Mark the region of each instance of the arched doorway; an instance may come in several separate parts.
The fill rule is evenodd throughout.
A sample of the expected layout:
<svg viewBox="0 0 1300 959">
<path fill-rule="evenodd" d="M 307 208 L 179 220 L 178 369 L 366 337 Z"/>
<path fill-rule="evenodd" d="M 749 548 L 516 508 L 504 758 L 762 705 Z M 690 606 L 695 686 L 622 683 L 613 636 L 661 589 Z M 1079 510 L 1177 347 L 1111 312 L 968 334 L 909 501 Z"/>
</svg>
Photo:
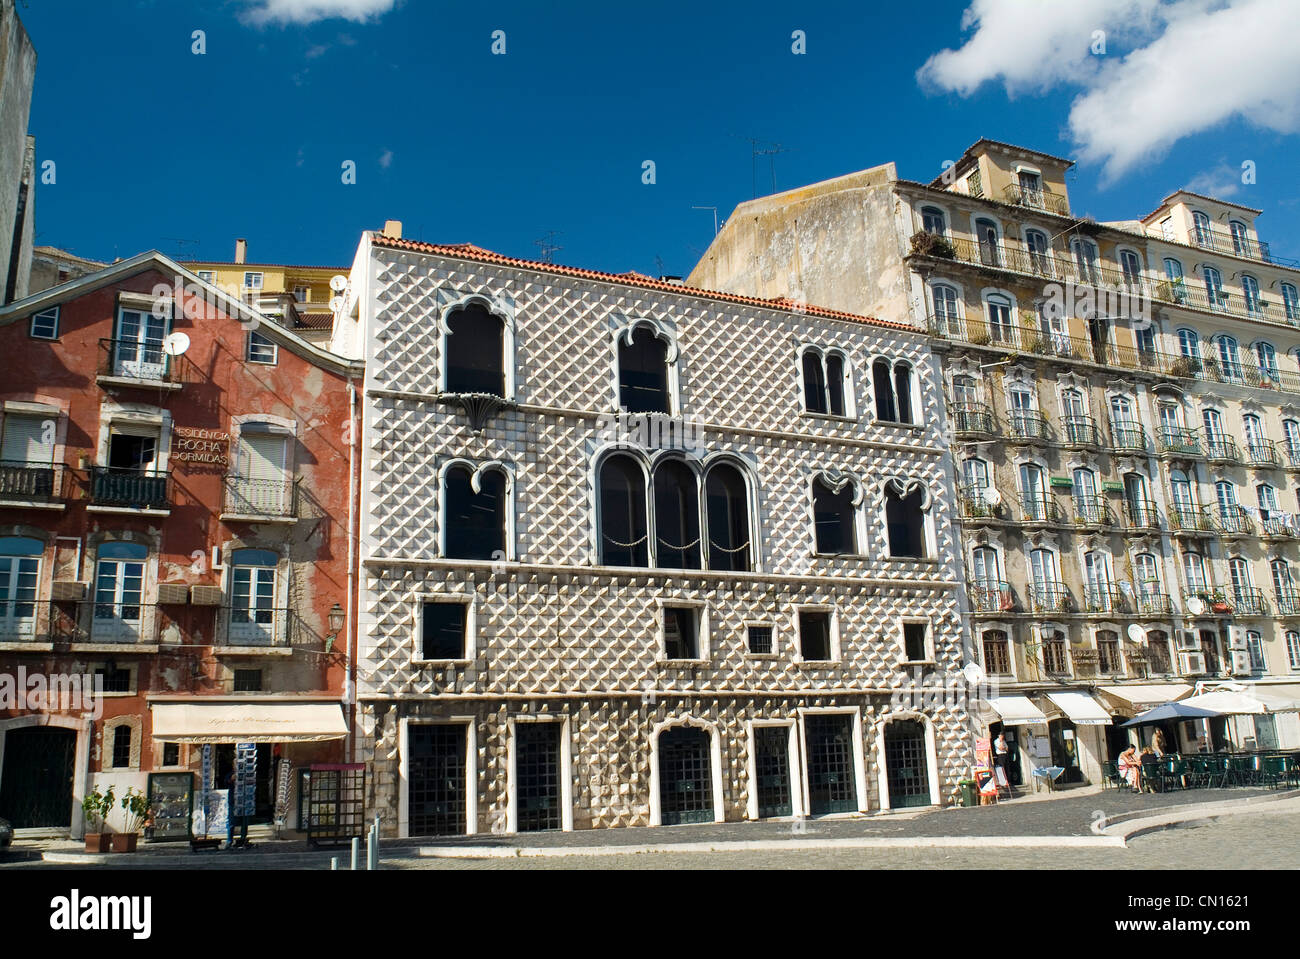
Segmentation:
<svg viewBox="0 0 1300 959">
<path fill-rule="evenodd" d="M 4 733 L 3 773 L 0 777 L 0 817 L 7 819 L 14 828 L 70 828 L 72 824 L 72 809 L 77 732 L 73 729 L 45 726 L 30 726 L 10 729 Z"/>
<path fill-rule="evenodd" d="M 884 733 L 884 747 L 890 808 L 900 808 L 932 805 L 925 729 L 922 721 L 915 719 L 898 719 L 887 723 Z"/>
<path fill-rule="evenodd" d="M 709 734 L 704 730 L 687 726 L 678 726 L 663 731 L 659 737 L 658 760 L 661 821 L 664 825 L 711 822 L 715 819 L 711 762 L 711 747 Z"/>
</svg>

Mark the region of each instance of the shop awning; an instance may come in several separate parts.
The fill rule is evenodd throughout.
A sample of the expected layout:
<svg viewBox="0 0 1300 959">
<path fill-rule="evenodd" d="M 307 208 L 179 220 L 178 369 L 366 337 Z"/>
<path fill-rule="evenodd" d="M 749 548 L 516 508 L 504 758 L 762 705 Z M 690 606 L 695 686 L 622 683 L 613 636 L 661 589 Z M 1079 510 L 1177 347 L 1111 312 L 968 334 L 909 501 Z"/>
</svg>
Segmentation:
<svg viewBox="0 0 1300 959">
<path fill-rule="evenodd" d="M 1154 706 L 1174 701 L 1191 692 L 1192 686 L 1181 683 L 1154 684 L 1098 687 L 1098 691 L 1109 698 L 1113 699 L 1119 708 L 1130 710 L 1134 715 Z"/>
<path fill-rule="evenodd" d="M 1073 691 L 1047 692 L 1047 698 L 1057 707 L 1076 725 L 1106 725 L 1112 722 L 1110 713 L 1089 694 Z"/>
<path fill-rule="evenodd" d="M 1048 718 L 1030 700 L 1027 696 L 1013 695 L 1012 696 L 992 697 L 985 702 L 998 714 L 1004 724 L 1009 725 L 1046 724 Z"/>
<path fill-rule="evenodd" d="M 154 703 L 152 707 L 153 738 L 158 741 L 196 744 L 217 743 L 277 743 L 330 741 L 346 737 L 347 729 L 341 706 L 336 703 L 280 703 L 258 702 L 234 703 L 188 703 Z"/>
</svg>

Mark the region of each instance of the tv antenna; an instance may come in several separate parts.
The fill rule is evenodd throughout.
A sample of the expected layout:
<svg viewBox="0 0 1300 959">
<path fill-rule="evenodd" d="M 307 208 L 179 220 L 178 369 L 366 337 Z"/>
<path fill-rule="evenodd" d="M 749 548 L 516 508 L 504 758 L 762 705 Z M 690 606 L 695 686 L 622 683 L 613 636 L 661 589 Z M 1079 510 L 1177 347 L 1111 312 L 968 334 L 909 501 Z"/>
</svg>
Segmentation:
<svg viewBox="0 0 1300 959">
<path fill-rule="evenodd" d="M 751 164 L 752 198 L 757 198 L 757 168 L 758 158 L 762 156 L 768 156 L 772 183 L 772 192 L 776 193 L 776 183 L 774 161 L 775 155 L 791 151 L 778 143 L 772 143 L 753 137 L 737 137 L 751 144 Z"/>
<path fill-rule="evenodd" d="M 554 239 L 562 234 L 553 230 L 548 232 L 543 238 L 534 241 L 534 243 L 539 249 L 542 262 L 553 263 L 553 255 L 564 248 L 554 243 Z"/>
<path fill-rule="evenodd" d="M 692 206 L 692 210 L 707 210 L 712 211 L 715 231 L 715 238 L 718 234 L 719 230 L 717 207 L 715 206 Z"/>
<path fill-rule="evenodd" d="M 171 238 L 162 238 L 164 241 L 176 244 L 177 251 L 176 256 L 177 261 L 183 262 L 196 260 L 196 256 L 186 256 L 186 247 L 192 247 L 196 248 L 200 245 L 200 241 L 191 239 Z"/>
</svg>

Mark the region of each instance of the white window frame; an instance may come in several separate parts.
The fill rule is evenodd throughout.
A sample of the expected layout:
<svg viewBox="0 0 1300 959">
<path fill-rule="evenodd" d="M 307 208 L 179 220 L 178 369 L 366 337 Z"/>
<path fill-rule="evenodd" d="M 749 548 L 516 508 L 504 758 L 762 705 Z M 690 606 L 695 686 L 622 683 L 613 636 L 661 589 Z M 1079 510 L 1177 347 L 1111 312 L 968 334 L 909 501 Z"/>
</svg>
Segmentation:
<svg viewBox="0 0 1300 959">
<path fill-rule="evenodd" d="M 843 421 L 858 420 L 858 414 L 853 386 L 853 369 L 849 354 L 845 349 L 837 346 L 825 347 L 814 344 L 803 344 L 798 350 L 797 376 L 800 410 L 805 415 Z M 816 356 L 821 369 L 825 392 L 826 412 L 817 412 L 807 408 L 807 393 L 804 375 L 804 357 L 810 353 Z M 837 414 L 830 410 L 830 382 L 826 359 L 833 355 L 839 358 L 842 366 L 842 380 L 843 414 Z M 872 406 L 874 418 L 874 392 Z"/>
<path fill-rule="evenodd" d="M 443 719 L 427 719 L 419 717 L 405 717 L 399 720 L 399 776 L 400 780 L 398 830 L 400 838 L 410 838 L 410 815 L 409 726 L 414 725 L 451 725 L 464 727 L 466 738 L 466 766 L 465 771 L 466 793 L 466 806 L 465 815 L 466 835 L 476 835 L 478 830 L 478 768 L 477 745 L 477 719 L 472 716 L 453 716 Z"/>
<path fill-rule="evenodd" d="M 264 289 L 265 276 L 263 272 L 257 271 L 246 271 L 244 274 L 244 279 L 243 283 L 244 289 L 256 291 Z"/>
<path fill-rule="evenodd" d="M 825 604 L 798 604 L 793 607 L 791 621 L 792 635 L 794 639 L 792 643 L 792 661 L 798 664 L 820 665 L 843 662 L 842 655 L 840 629 L 840 619 L 837 606 Z M 800 629 L 800 614 L 806 612 L 823 612 L 829 614 L 829 651 L 831 658 L 811 660 L 804 657 Z"/>
<path fill-rule="evenodd" d="M 60 331 L 61 308 L 57 305 L 33 314 L 30 321 L 29 335 L 35 339 L 58 340 Z M 52 328 L 49 333 L 41 332 L 40 321 L 48 321 Z"/>
<path fill-rule="evenodd" d="M 780 632 L 776 618 L 768 620 L 745 620 L 742 626 L 744 630 L 745 656 L 750 659 L 777 659 L 780 653 Z M 751 650 L 749 644 L 749 631 L 751 627 L 765 628 L 771 631 L 771 650 L 767 653 L 756 653 Z"/>
<path fill-rule="evenodd" d="M 569 714 L 518 714 L 507 719 L 507 756 L 508 778 L 506 820 L 506 833 L 518 835 L 518 816 L 519 810 L 517 764 L 517 729 L 520 724 L 552 723 L 560 725 L 560 759 L 559 780 L 561 799 L 561 832 L 573 832 L 573 766 L 571 724 Z"/>
<path fill-rule="evenodd" d="M 902 616 L 898 622 L 898 640 L 900 655 L 900 664 L 904 666 L 923 665 L 936 665 L 936 658 L 933 623 L 929 617 L 920 617 Z M 905 625 L 920 625 L 925 627 L 924 648 L 924 658 L 919 660 L 910 659 L 907 655 Z"/>
<path fill-rule="evenodd" d="M 467 666 L 473 663 L 476 658 L 478 641 L 477 632 L 477 594 L 464 592 L 420 592 L 414 597 L 412 616 L 412 652 L 411 661 L 414 665 Z M 463 656 L 459 658 L 442 659 L 438 658 L 423 658 L 423 624 L 425 603 L 458 604 L 466 606 L 465 617 Z"/>
<path fill-rule="evenodd" d="M 245 361 L 252 364 L 273 366 L 278 365 L 278 345 L 272 340 L 254 330 L 249 330 L 246 337 Z M 270 358 L 259 358 L 254 349 L 270 349 Z M 262 341 L 255 344 L 255 339 Z"/>
<path fill-rule="evenodd" d="M 694 600 L 662 599 L 656 599 L 657 621 L 656 644 L 656 664 L 663 666 L 692 665 L 706 664 L 710 661 L 712 653 L 709 610 L 706 602 Z M 690 609 L 694 611 L 696 636 L 696 658 L 668 658 L 666 646 L 666 611 L 670 609 Z"/>
</svg>

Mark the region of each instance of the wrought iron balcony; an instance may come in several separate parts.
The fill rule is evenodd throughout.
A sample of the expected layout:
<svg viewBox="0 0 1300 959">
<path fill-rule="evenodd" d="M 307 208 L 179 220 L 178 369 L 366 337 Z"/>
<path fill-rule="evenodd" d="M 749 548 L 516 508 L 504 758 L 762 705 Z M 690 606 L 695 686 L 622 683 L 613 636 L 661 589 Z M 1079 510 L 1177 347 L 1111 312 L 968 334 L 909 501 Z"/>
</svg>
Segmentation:
<svg viewBox="0 0 1300 959">
<path fill-rule="evenodd" d="M 1117 453 L 1146 453 L 1149 449 L 1149 442 L 1145 429 L 1136 423 L 1111 421 L 1111 450 Z"/>
<path fill-rule="evenodd" d="M 1046 441 L 1050 438 L 1047 419 L 1041 412 L 1033 410 L 1013 410 L 1008 413 L 1007 417 L 1010 428 L 1010 434 L 1012 438 L 1040 441 Z"/>
<path fill-rule="evenodd" d="M 1253 525 L 1247 514 L 1237 504 L 1213 510 L 1212 515 L 1221 535 L 1228 536 L 1238 536 L 1253 535 L 1254 531 Z"/>
<path fill-rule="evenodd" d="M 1173 608 L 1172 599 L 1168 593 L 1140 589 L 1135 596 L 1135 609 L 1139 616 L 1167 616 L 1172 614 Z"/>
<path fill-rule="evenodd" d="M 1072 498 L 1075 523 L 1086 525 L 1112 525 L 1113 517 L 1109 508 L 1103 499 L 1098 496 L 1076 495 Z"/>
<path fill-rule="evenodd" d="M 1019 496 L 1021 521 L 1027 523 L 1058 523 L 1063 521 L 1063 513 L 1055 499 L 1050 496 L 1041 495 L 1023 495 Z"/>
<path fill-rule="evenodd" d="M 954 430 L 957 435 L 992 435 L 994 431 L 994 420 L 992 410 L 986 404 L 955 404 L 949 408 Z"/>
<path fill-rule="evenodd" d="M 155 603 L 131 602 L 129 595 L 126 602 L 104 602 L 50 603 L 50 636 L 55 643 L 93 644 L 120 644 L 124 646 L 156 643 L 161 631 L 171 620 L 167 610 Z"/>
<path fill-rule="evenodd" d="M 14 461 L 0 461 L 0 500 L 53 501 L 64 498 L 65 492 L 63 487 L 64 469 L 63 464 Z"/>
<path fill-rule="evenodd" d="M 1283 265 L 1289 265 L 1294 262 L 1283 258 L 1274 258 L 1267 242 L 1249 234 L 1240 235 L 1213 225 L 1209 226 L 1194 226 L 1188 237 L 1189 245 L 1259 261 L 1265 263 L 1279 263 Z"/>
<path fill-rule="evenodd" d="M 1130 529 L 1150 529 L 1159 528 L 1160 524 L 1159 512 L 1154 502 L 1147 500 L 1140 501 L 1128 499 L 1125 503 L 1125 510 L 1127 525 Z"/>
<path fill-rule="evenodd" d="M 91 500 L 95 505 L 145 509 L 166 509 L 169 504 L 169 474 L 164 471 L 150 471 L 97 467 L 91 469 Z"/>
<path fill-rule="evenodd" d="M 293 615 L 291 609 L 281 608 L 223 607 L 220 612 L 226 635 L 220 644 L 229 647 L 253 647 L 258 646 L 277 647 L 289 645 Z"/>
<path fill-rule="evenodd" d="M 1028 588 L 1031 611 L 1037 613 L 1060 613 L 1069 612 L 1071 605 L 1071 598 L 1068 588 L 1062 583 L 1031 583 Z"/>
<path fill-rule="evenodd" d="M 1296 443 L 1289 441 L 1285 441 L 1282 445 L 1283 452 L 1285 456 L 1285 466 L 1287 469 L 1300 470 L 1300 443 Z"/>
<path fill-rule="evenodd" d="M 1212 461 L 1236 463 L 1240 458 L 1240 452 L 1236 442 L 1233 438 L 1220 434 L 1207 435 L 1205 441 L 1205 456 Z"/>
<path fill-rule="evenodd" d="M 164 350 L 161 341 L 150 341 L 101 339 L 97 375 L 154 383 L 180 384 L 184 381 L 185 357 L 168 355 Z"/>
<path fill-rule="evenodd" d="M 1297 531 L 1296 520 L 1288 517 L 1272 514 L 1266 516 L 1261 514 L 1260 521 L 1260 537 L 1270 539 L 1293 539 L 1300 538 L 1300 532 Z"/>
<path fill-rule="evenodd" d="M 1275 601 L 1278 615 L 1284 617 L 1300 616 L 1300 591 L 1293 588 L 1275 590 Z"/>
<path fill-rule="evenodd" d="M 1195 584 L 1184 589 L 1183 594 L 1184 608 L 1191 599 L 1198 599 L 1207 606 L 1207 614 L 1222 615 L 1230 614 L 1233 610 L 1228 598 L 1223 592 L 1213 585 L 1203 585 Z"/>
<path fill-rule="evenodd" d="M 1084 587 L 1084 611 L 1088 613 L 1124 613 L 1128 611 L 1129 605 L 1128 599 L 1123 592 L 1106 583 L 1101 585 L 1088 585 Z"/>
<path fill-rule="evenodd" d="M 1239 616 L 1262 616 L 1268 614 L 1268 605 L 1263 590 L 1250 587 L 1237 587 L 1233 589 L 1232 600 L 1235 614 Z"/>
<path fill-rule="evenodd" d="M 1101 446 L 1101 435 L 1095 419 L 1089 416 L 1077 415 L 1063 417 L 1061 421 L 1061 442 L 1068 445 Z"/>
<path fill-rule="evenodd" d="M 1063 216 L 1069 216 L 1068 198 L 1045 189 L 1033 190 L 1024 188 L 1018 184 L 1013 184 L 1006 187 L 1003 192 L 1004 201 L 1008 203 L 1043 210 Z"/>
<path fill-rule="evenodd" d="M 1218 529 L 1211 516 L 1202 508 L 1188 504 L 1175 503 L 1169 510 L 1169 520 L 1171 528 L 1177 532 L 1208 535 L 1217 533 Z"/>
<path fill-rule="evenodd" d="M 1009 584 L 1005 581 L 987 580 L 973 580 L 968 585 L 968 591 L 973 611 L 991 613 L 1012 611 L 1015 604 Z"/>
<path fill-rule="evenodd" d="M 1180 427 L 1160 427 L 1159 432 L 1159 453 L 1186 456 L 1198 456 L 1202 454 L 1202 449 L 1199 437 L 1196 430 Z"/>
<path fill-rule="evenodd" d="M 1260 468 L 1281 468 L 1281 460 L 1274 442 L 1266 439 L 1247 440 L 1245 447 L 1246 462 L 1250 466 Z"/>
<path fill-rule="evenodd" d="M 964 485 L 958 489 L 958 503 L 959 517 L 965 519 L 993 518 L 997 516 L 999 508 L 990 502 L 991 488 L 978 486 Z"/>
<path fill-rule="evenodd" d="M 244 516 L 267 517 L 291 517 L 296 515 L 297 481 L 279 481 L 252 479 L 235 475 L 226 475 L 223 513 Z"/>
</svg>

